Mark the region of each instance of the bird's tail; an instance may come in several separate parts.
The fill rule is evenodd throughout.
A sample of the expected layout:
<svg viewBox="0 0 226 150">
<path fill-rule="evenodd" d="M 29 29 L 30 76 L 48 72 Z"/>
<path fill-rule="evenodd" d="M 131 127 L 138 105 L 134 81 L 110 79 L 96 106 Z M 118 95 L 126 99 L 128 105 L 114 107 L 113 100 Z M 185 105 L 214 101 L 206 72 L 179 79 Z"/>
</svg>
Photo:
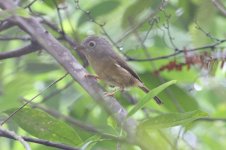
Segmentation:
<svg viewBox="0 0 226 150">
<path fill-rule="evenodd" d="M 144 91 L 146 93 L 148 93 L 150 90 L 146 87 L 143 85 L 138 85 L 138 87 Z M 160 105 L 161 104 L 162 104 L 164 103 L 160 100 L 161 99 L 156 96 L 154 98 L 154 99 L 156 102 L 156 103 Z"/>
</svg>

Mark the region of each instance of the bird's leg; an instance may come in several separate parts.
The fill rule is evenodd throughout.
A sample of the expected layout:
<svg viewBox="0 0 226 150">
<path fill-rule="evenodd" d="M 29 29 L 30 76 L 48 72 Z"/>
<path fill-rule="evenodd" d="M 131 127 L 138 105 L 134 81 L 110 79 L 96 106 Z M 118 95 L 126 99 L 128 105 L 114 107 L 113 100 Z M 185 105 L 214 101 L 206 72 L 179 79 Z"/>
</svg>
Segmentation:
<svg viewBox="0 0 226 150">
<path fill-rule="evenodd" d="M 100 79 L 100 77 L 95 75 L 89 74 L 88 73 L 84 75 L 84 77 L 89 78 L 93 78 L 97 80 L 98 79 Z"/>
<path fill-rule="evenodd" d="M 113 86 L 114 87 L 112 91 L 111 89 L 111 92 L 104 92 L 104 95 L 107 96 L 114 96 L 114 95 L 119 89 L 117 87 Z M 111 87 L 112 87 L 112 86 L 111 85 Z"/>
<path fill-rule="evenodd" d="M 111 92 L 105 92 L 105 96 L 114 96 L 115 93 L 119 91 L 122 91 L 123 93 L 124 89 L 125 88 L 119 87 L 121 88 L 117 88 Z"/>
<path fill-rule="evenodd" d="M 125 92 L 124 87 L 120 87 L 119 89 L 121 92 Z"/>
<path fill-rule="evenodd" d="M 104 92 L 104 95 L 107 96 L 114 96 L 114 94 L 119 90 L 115 90 L 111 92 Z"/>
</svg>

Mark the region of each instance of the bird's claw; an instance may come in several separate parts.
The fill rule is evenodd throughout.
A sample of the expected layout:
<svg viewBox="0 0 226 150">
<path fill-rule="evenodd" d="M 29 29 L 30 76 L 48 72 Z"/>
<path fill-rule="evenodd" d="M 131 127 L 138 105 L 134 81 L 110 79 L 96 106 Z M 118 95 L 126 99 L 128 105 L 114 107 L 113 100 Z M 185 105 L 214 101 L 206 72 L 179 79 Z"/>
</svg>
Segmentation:
<svg viewBox="0 0 226 150">
<path fill-rule="evenodd" d="M 98 76 L 89 74 L 85 74 L 84 77 L 87 78 L 93 78 L 97 80 L 100 79 Z"/>
<path fill-rule="evenodd" d="M 104 92 L 104 95 L 107 96 L 112 96 L 113 97 L 115 93 L 115 91 L 113 92 Z"/>
</svg>

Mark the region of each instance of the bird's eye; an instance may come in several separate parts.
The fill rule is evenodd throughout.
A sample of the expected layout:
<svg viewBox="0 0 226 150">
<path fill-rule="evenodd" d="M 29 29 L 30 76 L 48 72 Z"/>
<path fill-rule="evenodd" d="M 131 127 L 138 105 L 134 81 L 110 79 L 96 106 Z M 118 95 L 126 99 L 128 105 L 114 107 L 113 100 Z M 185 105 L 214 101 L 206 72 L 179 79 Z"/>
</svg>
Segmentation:
<svg viewBox="0 0 226 150">
<path fill-rule="evenodd" d="M 94 48 L 96 45 L 97 44 L 93 41 L 90 41 L 88 44 L 89 47 Z"/>
</svg>

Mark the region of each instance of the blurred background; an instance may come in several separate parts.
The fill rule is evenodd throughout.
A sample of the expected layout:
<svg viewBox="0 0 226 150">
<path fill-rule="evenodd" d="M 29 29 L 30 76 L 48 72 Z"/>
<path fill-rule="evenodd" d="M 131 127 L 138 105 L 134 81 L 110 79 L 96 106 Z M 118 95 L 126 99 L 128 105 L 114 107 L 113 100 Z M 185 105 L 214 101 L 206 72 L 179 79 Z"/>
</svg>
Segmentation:
<svg viewBox="0 0 226 150">
<path fill-rule="evenodd" d="M 144 108 L 136 112 L 132 117 L 140 121 L 163 114 L 172 113 L 183 113 L 198 110 L 208 113 L 209 117 L 200 118 L 188 124 L 167 128 L 151 130 L 149 134 L 151 145 L 150 149 L 207 150 L 223 150 L 226 146 L 226 83 L 225 76 L 226 66 L 224 62 L 226 54 L 226 2 L 218 0 L 207 1 L 193 0 L 187 1 L 173 0 L 169 1 L 149 0 L 133 0 L 129 1 L 111 0 L 17 0 L 18 5 L 24 10 L 17 13 L 21 16 L 24 11 L 40 19 L 44 27 L 65 46 L 69 49 L 78 60 L 94 75 L 93 69 L 82 60 L 78 55 L 71 44 L 65 39 L 65 34 L 77 44 L 90 35 L 97 35 L 105 37 L 114 45 L 114 49 L 127 60 L 130 65 L 139 75 L 146 86 L 152 89 L 170 80 L 177 80 L 177 84 L 170 86 L 158 95 L 165 103 L 160 106 L 151 101 L 146 104 Z M 64 138 L 51 140 L 87 149 L 98 150 L 113 150 L 117 149 L 128 150 L 139 150 L 139 147 L 114 141 L 95 133 L 88 131 L 85 126 L 83 130 L 77 126 L 65 120 L 65 116 L 71 117 L 81 122 L 85 125 L 91 126 L 99 130 L 104 134 L 121 135 L 121 130 L 103 109 L 99 107 L 79 84 L 73 81 L 71 77 L 67 76 L 38 97 L 17 117 L 8 121 L 5 127 L 21 135 L 38 137 L 50 140 L 46 135 L 38 135 L 36 131 L 31 131 L 27 128 L 36 127 L 30 122 L 42 122 L 43 113 L 53 115 L 55 120 L 61 118 L 63 123 L 76 133 L 77 143 L 68 135 L 70 142 Z M 0 113 L 0 120 L 4 120 L 8 111 L 18 107 L 44 89 L 50 84 L 64 75 L 65 71 L 44 49 L 23 56 L 0 60 Z M 21 48 L 31 43 L 31 37 L 17 27 L 13 27 L 0 33 L 0 53 Z M 116 97 L 126 110 L 130 110 L 142 97 L 146 94 L 137 88 L 130 88 L 123 93 L 117 92 Z M 0 137 L 0 146 L 2 150 L 16 150 L 25 149 L 19 142 L 6 138 Z M 32 150 L 44 149 L 48 150 L 55 149 L 39 144 L 31 143 Z M 100 84 L 108 90 L 112 90 L 101 81 Z M 35 114 L 33 106 L 40 115 Z M 48 129 L 51 133 L 56 129 Z M 54 111 L 60 114 L 54 116 Z M 24 114 L 30 114 L 27 118 Z"/>
</svg>

